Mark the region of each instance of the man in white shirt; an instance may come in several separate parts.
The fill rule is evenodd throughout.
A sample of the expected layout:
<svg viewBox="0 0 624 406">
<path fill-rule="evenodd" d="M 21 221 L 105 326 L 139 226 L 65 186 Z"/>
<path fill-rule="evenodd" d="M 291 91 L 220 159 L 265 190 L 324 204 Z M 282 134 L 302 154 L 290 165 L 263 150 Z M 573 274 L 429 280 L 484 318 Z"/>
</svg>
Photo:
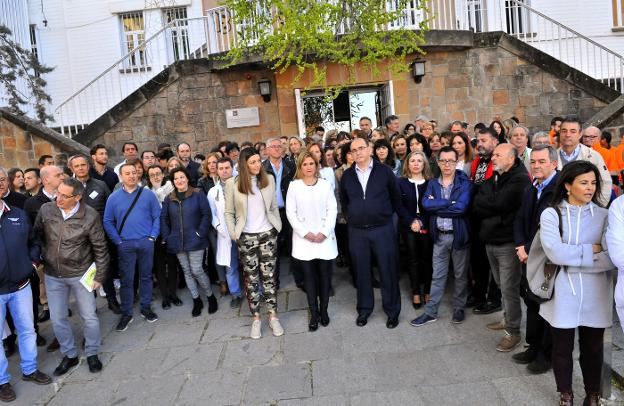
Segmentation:
<svg viewBox="0 0 624 406">
<path fill-rule="evenodd" d="M 114 171 L 119 177 L 120 173 L 120 169 L 127 161 L 129 159 L 138 157 L 138 148 L 136 144 L 132 142 L 125 142 L 122 147 L 122 153 L 125 159 L 114 167 Z"/>
</svg>

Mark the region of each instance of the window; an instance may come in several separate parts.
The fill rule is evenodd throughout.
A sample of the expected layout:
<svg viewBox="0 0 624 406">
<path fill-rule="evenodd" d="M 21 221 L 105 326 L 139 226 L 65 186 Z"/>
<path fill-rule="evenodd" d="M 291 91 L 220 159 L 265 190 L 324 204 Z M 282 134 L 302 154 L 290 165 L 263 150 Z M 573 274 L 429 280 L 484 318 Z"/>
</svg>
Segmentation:
<svg viewBox="0 0 624 406">
<path fill-rule="evenodd" d="M 624 28 L 624 0 L 612 0 L 613 27 Z"/>
<path fill-rule="evenodd" d="M 170 35 L 170 46 L 175 60 L 188 59 L 190 54 L 188 28 L 187 12 L 186 8 L 180 7 L 182 8 L 171 8 L 163 10 L 164 18 L 164 24 L 169 24 L 175 21 L 171 26 Z"/>
<path fill-rule="evenodd" d="M 29 26 L 30 43 L 31 51 L 35 58 L 40 62 L 39 54 L 38 50 L 37 41 L 36 29 L 36 25 L 33 24 Z M 38 71 L 36 71 L 35 74 L 36 77 L 39 77 L 40 75 Z"/>
<path fill-rule="evenodd" d="M 146 49 L 140 46 L 145 40 L 145 26 L 143 12 L 139 11 L 137 12 L 125 13 L 120 15 L 123 30 L 122 37 L 122 53 L 126 54 L 130 54 L 130 56 L 124 60 L 124 68 L 146 68 L 148 64 Z"/>
</svg>

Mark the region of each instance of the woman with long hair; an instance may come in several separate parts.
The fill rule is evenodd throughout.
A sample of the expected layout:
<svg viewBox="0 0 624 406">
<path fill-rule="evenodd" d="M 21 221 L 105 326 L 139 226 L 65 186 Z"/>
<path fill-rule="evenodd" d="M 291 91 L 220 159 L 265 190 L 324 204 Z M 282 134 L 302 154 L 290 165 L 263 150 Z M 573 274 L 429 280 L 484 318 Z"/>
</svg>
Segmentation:
<svg viewBox="0 0 624 406">
<path fill-rule="evenodd" d="M 433 134 L 435 130 L 434 125 L 430 122 L 424 122 L 420 127 L 420 132 L 427 141 L 430 139 Z"/>
<path fill-rule="evenodd" d="M 154 272 L 156 276 L 161 293 L 162 307 L 164 310 L 171 308 L 171 304 L 181 307 L 183 303 L 178 297 L 176 292 L 178 279 L 178 270 L 177 272 L 178 261 L 175 255 L 167 252 L 166 243 L 160 235 L 155 242 L 154 251 Z M 147 187 L 155 193 L 162 208 L 162 204 L 166 197 L 176 189 L 169 180 L 164 181 L 164 173 L 160 165 L 153 165 L 147 168 Z"/>
<path fill-rule="evenodd" d="M 496 133 L 498 137 L 499 143 L 503 143 L 507 142 L 506 138 L 505 127 L 504 127 L 502 122 L 498 120 L 493 120 L 495 121 L 492 121 L 489 127 L 493 129 Z"/>
<path fill-rule="evenodd" d="M 473 157 L 473 153 L 472 149 L 471 144 L 467 136 L 463 133 L 459 133 L 453 135 L 451 139 L 451 147 L 456 151 L 457 155 L 457 165 L 456 169 L 464 171 L 469 177 L 472 164 Z"/>
<path fill-rule="evenodd" d="M 431 152 L 427 139 L 422 135 L 418 133 L 415 133 L 408 137 L 406 141 L 408 146 L 409 152 L 413 152 L 420 151 L 424 152 L 425 156 L 429 159 Z"/>
<path fill-rule="evenodd" d="M 171 172 L 175 169 L 179 167 L 185 168 L 183 163 L 178 157 L 174 156 L 167 161 L 167 163 L 165 171 L 165 175 L 168 177 Z"/>
<path fill-rule="evenodd" d="M 206 195 L 202 191 L 190 187 L 189 180 L 189 174 L 185 168 L 177 167 L 170 172 L 169 177 L 175 188 L 173 192 L 165 198 L 162 205 L 160 226 L 162 239 L 166 243 L 168 252 L 176 255 L 183 270 L 186 283 L 193 300 L 192 317 L 200 316 L 203 306 L 198 285 L 203 289 L 206 295 L 208 304 L 208 313 L 215 313 L 218 309 L 218 303 L 213 293 L 209 279 L 203 268 L 204 251 L 208 245 L 208 233 L 211 227 L 211 212 Z"/>
<path fill-rule="evenodd" d="M 439 166 L 437 162 L 438 157 L 441 147 L 442 149 L 442 144 L 440 135 L 434 132 L 429 139 L 429 146 L 431 151 L 431 155 L 429 157 L 429 162 L 432 173 L 434 178 L 438 178 L 441 174 Z"/>
<path fill-rule="evenodd" d="M 201 170 L 202 175 L 198 182 L 198 187 L 207 195 L 208 191 L 218 182 L 217 169 L 217 162 L 220 157 L 218 153 L 213 152 L 208 154 L 203 162 L 201 167 L 202 171 Z"/>
<path fill-rule="evenodd" d="M 392 139 L 392 148 L 394 152 L 396 158 L 401 161 L 406 157 L 407 153 L 407 147 L 406 138 L 402 135 L 399 134 Z"/>
<path fill-rule="evenodd" d="M 299 154 L 304 147 L 304 143 L 299 136 L 291 136 L 288 140 L 288 153 L 284 159 L 293 167 L 296 165 L 297 158 Z"/>
<path fill-rule="evenodd" d="M 412 293 L 412 304 L 415 309 L 419 309 L 428 299 L 429 295 L 432 275 L 432 265 L 433 245 L 428 230 L 428 216 L 422 207 L 422 202 L 429 181 L 432 177 L 427 158 L 423 151 L 414 151 L 407 156 L 403 170 L 403 176 L 397 180 L 401 196 L 401 204 L 398 208 L 401 232 L 407 245 L 409 271 Z"/>
<path fill-rule="evenodd" d="M 26 190 L 24 186 L 24 175 L 23 171 L 19 168 L 10 168 L 7 172 L 9 183 L 9 190 L 17 193 L 26 194 Z"/>
<path fill-rule="evenodd" d="M 386 165 L 390 167 L 395 175 L 396 177 L 400 176 L 401 162 L 395 158 L 395 154 L 388 141 L 384 139 L 376 140 L 373 147 L 373 157 L 381 163 Z"/>
<path fill-rule="evenodd" d="M 333 191 L 335 187 L 335 176 L 334 169 L 330 167 L 326 164 L 325 157 L 322 151 L 321 144 L 316 142 L 308 145 L 307 150 L 314 158 L 317 163 L 317 166 L 320 178 L 321 178 L 328 182 L 331 186 Z"/>
<path fill-rule="evenodd" d="M 293 229 L 292 240 L 292 256 L 301 261 L 301 265 L 304 276 L 304 284 L 310 312 L 309 331 L 317 331 L 319 319 L 322 326 L 329 325 L 328 306 L 331 286 L 332 266 L 332 261 L 338 254 L 334 231 L 337 212 L 337 205 L 332 184 L 319 176 L 319 162 L 309 148 L 299 155 L 296 169 L 295 178 L 291 183 L 288 190 L 286 201 L 286 212 L 288 220 Z"/>
<path fill-rule="evenodd" d="M 409 123 L 407 124 L 406 124 L 403 130 L 403 135 L 406 137 L 408 137 L 415 133 L 416 133 L 416 127 L 414 124 L 410 123 Z"/>
<path fill-rule="evenodd" d="M 259 153 L 254 148 L 247 148 L 240 152 L 238 168 L 238 176 L 227 180 L 225 186 L 225 217 L 230 237 L 237 242 L 246 285 L 248 301 L 253 318 L 250 337 L 254 339 L 261 338 L 260 300 L 263 296 L 269 315 L 269 325 L 275 336 L 283 335 L 284 331 L 277 317 L 277 299 L 275 270 L 277 258 L 277 237 L 282 225 L 276 199 L 275 182 L 273 176 L 268 176 L 263 167 Z M 260 293 L 259 284 L 263 285 L 263 294 Z"/>
<path fill-rule="evenodd" d="M 607 226 L 608 211 L 598 204 L 601 179 L 599 171 L 592 163 L 585 161 L 575 161 L 565 165 L 559 175 L 553 192 L 552 207 L 545 209 L 541 215 L 539 234 L 543 250 L 549 260 L 560 267 L 554 282 L 554 291 L 552 299 L 541 304 L 539 314 L 551 325 L 552 339 L 552 363 L 557 389 L 560 394 L 560 405 L 573 405 L 572 381 L 574 360 L 573 356 L 575 332 L 578 328 L 580 354 L 579 359 L 586 395 L 583 405 L 599 405 L 603 356 L 603 337 L 605 329 L 612 325 L 613 290 L 612 271 L 615 267 L 609 257 L 604 239 Z"/>
</svg>

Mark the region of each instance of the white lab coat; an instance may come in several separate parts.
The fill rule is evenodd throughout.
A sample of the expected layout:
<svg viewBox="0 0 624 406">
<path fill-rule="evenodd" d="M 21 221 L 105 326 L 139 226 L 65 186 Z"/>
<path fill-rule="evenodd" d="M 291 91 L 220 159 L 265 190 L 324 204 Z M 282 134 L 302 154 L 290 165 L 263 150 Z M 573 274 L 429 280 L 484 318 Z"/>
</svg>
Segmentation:
<svg viewBox="0 0 624 406">
<path fill-rule="evenodd" d="M 225 198 L 224 191 L 220 183 L 218 183 L 210 189 L 207 195 L 212 214 L 212 225 L 217 231 L 217 244 L 216 261 L 217 265 L 229 267 L 231 259 L 231 247 L 232 241 L 228 232 L 224 216 L 225 206 Z"/>
</svg>

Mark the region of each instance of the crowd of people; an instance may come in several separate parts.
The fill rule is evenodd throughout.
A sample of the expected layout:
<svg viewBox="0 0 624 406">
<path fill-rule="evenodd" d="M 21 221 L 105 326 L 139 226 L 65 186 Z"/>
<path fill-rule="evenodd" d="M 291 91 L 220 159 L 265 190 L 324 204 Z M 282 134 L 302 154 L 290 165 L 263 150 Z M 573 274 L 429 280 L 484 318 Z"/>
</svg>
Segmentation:
<svg viewBox="0 0 624 406">
<path fill-rule="evenodd" d="M 421 116 L 401 129 L 399 118 L 390 115 L 378 129 L 364 116 L 354 132 L 315 130 L 305 138 L 281 136 L 254 143 L 221 142 L 207 154 L 194 153 L 187 142 L 142 151 L 132 142 L 123 143 L 123 162 L 109 167 L 108 148 L 99 144 L 90 149 L 90 156 L 40 157 L 38 168 L 0 170 L 0 324 L 4 323 L 4 352 L 0 352 L 0 401 L 16 399 L 7 370 L 8 358 L 19 349 L 23 380 L 49 385 L 53 379 L 37 369 L 37 346 L 45 346 L 48 340 L 39 334 L 39 324 L 51 320 L 54 336 L 46 351 L 60 351 L 62 358 L 53 375 L 60 376 L 79 364 L 79 348 L 71 328 L 70 292 L 83 325 L 83 348 L 91 373 L 103 369 L 97 354 L 102 340 L 96 306 L 97 291 L 107 300 L 109 309 L 120 317 L 115 331 L 124 332 L 133 320 L 136 301 L 142 318 L 151 323 L 158 320 L 153 302 L 157 297 L 163 311 L 184 304 L 176 292 L 187 287 L 192 298 L 191 317 L 218 312 L 217 295 L 231 295 L 230 307 L 238 309 L 245 294 L 252 320 L 250 338 L 259 340 L 263 333 L 263 304 L 267 325 L 276 337 L 286 333 L 278 317 L 277 293 L 280 288 L 280 264 L 287 257 L 296 286 L 307 293 L 310 332 L 330 324 L 333 267 L 347 269 L 357 293 L 355 324 L 364 327 L 374 309 L 374 289 L 379 287 L 388 330 L 398 327 L 401 308 L 400 277 L 403 270 L 409 278 L 411 304 L 419 314 L 409 323 L 416 328 L 437 321 L 448 278 L 453 279 L 450 322 L 461 324 L 469 307 L 476 316 L 502 311 L 500 319 L 486 327 L 502 334 L 495 350 L 509 353 L 521 344 L 522 299 L 526 306 L 526 348 L 510 357 L 536 375 L 553 369 L 562 405 L 571 405 L 574 337 L 578 329 L 586 405 L 599 405 L 604 330 L 612 325 L 614 269 L 624 269 L 624 197 L 617 198 L 622 179 L 624 143 L 611 147 L 611 134 L 594 127 L 583 128 L 578 119 L 554 117 L 549 130 L 532 133 L 515 118 L 472 126 L 456 120 L 442 130 L 433 119 Z M 552 276 L 555 289 L 552 297 L 538 301 L 529 281 L 532 275 L 546 273 L 541 258 L 558 270 Z M 616 308 L 624 317 L 624 287 L 615 287 Z M 159 295 L 152 292 L 156 281 Z"/>
</svg>

